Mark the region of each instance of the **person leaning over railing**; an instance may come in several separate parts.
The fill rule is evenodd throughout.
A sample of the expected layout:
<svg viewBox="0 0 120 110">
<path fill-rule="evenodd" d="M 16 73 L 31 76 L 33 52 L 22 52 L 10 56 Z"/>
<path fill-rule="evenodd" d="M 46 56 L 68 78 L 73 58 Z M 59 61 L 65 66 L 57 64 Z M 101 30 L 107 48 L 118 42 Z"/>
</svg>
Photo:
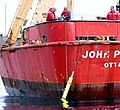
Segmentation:
<svg viewBox="0 0 120 110">
<path fill-rule="evenodd" d="M 57 8 L 50 8 L 47 15 L 46 21 L 52 21 L 57 20 L 55 13 L 56 9 Z"/>
<path fill-rule="evenodd" d="M 70 20 L 71 18 L 71 11 L 66 8 L 68 7 L 64 7 L 64 9 L 61 15 L 61 17 L 65 20 Z"/>
<path fill-rule="evenodd" d="M 120 18 L 119 17 L 119 13 L 118 12 L 114 10 L 114 6 L 111 6 L 110 11 L 111 12 L 108 12 L 106 19 L 109 20 L 119 20 Z"/>
</svg>

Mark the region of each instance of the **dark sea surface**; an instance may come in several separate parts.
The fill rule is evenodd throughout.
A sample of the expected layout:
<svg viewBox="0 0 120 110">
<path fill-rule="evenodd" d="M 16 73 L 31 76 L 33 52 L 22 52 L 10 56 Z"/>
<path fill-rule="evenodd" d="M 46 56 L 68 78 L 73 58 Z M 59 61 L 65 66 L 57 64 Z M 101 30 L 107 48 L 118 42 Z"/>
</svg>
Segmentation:
<svg viewBox="0 0 120 110">
<path fill-rule="evenodd" d="M 40 98 L 34 97 L 35 98 L 23 97 L 17 97 L 5 96 L 1 96 L 0 99 L 0 110 L 120 110 L 120 101 L 119 99 L 109 100 L 104 102 L 102 101 L 96 101 L 98 100 L 90 101 L 81 101 L 75 100 L 77 101 L 73 101 L 71 100 L 67 102 L 69 103 L 64 103 L 59 99 L 44 98 Z"/>
</svg>

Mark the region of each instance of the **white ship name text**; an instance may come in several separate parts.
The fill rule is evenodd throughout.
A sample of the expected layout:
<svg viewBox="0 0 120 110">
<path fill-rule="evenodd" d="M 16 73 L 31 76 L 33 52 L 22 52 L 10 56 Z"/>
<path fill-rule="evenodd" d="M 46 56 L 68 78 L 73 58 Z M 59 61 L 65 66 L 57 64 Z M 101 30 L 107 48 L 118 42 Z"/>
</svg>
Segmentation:
<svg viewBox="0 0 120 110">
<path fill-rule="evenodd" d="M 102 51 L 86 51 L 84 52 L 86 53 L 82 54 L 82 58 L 85 58 L 83 59 L 88 58 L 92 58 L 90 59 L 95 58 L 109 58 L 110 56 L 110 51 L 104 51 L 100 50 Z M 113 57 L 114 58 L 115 58 L 119 56 L 120 56 L 120 51 L 116 50 L 115 52 L 114 50 Z"/>
</svg>

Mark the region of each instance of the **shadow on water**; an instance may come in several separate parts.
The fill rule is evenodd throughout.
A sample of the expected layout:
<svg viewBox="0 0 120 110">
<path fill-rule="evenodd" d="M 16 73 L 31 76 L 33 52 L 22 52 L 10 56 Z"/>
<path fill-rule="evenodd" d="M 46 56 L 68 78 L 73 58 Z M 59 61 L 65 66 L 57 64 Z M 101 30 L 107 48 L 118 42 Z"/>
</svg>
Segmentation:
<svg viewBox="0 0 120 110">
<path fill-rule="evenodd" d="M 100 101 L 96 100 L 90 101 L 86 100 L 88 101 L 69 100 L 68 102 L 63 103 L 60 99 L 42 98 L 35 97 L 31 98 L 27 97 L 13 97 L 8 96 L 4 97 L 1 97 L 0 100 L 0 104 L 1 108 L 0 110 L 64 110 L 68 109 L 71 110 L 120 110 L 120 99 L 113 99 L 102 101 L 102 100 Z"/>
</svg>

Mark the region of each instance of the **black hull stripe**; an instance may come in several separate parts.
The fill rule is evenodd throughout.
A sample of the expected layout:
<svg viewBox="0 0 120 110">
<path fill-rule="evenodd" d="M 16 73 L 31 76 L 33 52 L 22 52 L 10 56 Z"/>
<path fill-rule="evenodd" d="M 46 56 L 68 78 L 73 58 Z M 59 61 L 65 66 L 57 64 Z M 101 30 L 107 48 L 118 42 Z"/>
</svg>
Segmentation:
<svg viewBox="0 0 120 110">
<path fill-rule="evenodd" d="M 3 82 L 7 93 L 11 96 L 20 96 L 37 97 L 43 97 L 61 98 L 63 93 L 63 91 L 65 87 L 66 86 L 62 84 L 50 83 L 43 83 L 21 80 L 13 79 L 2 77 Z M 72 84 L 69 92 L 67 98 L 73 99 L 86 100 L 98 99 L 99 100 L 104 99 L 115 98 L 119 98 L 120 96 L 120 83 L 103 83 L 99 84 L 83 84 L 77 85 L 79 84 L 73 85 Z"/>
</svg>

